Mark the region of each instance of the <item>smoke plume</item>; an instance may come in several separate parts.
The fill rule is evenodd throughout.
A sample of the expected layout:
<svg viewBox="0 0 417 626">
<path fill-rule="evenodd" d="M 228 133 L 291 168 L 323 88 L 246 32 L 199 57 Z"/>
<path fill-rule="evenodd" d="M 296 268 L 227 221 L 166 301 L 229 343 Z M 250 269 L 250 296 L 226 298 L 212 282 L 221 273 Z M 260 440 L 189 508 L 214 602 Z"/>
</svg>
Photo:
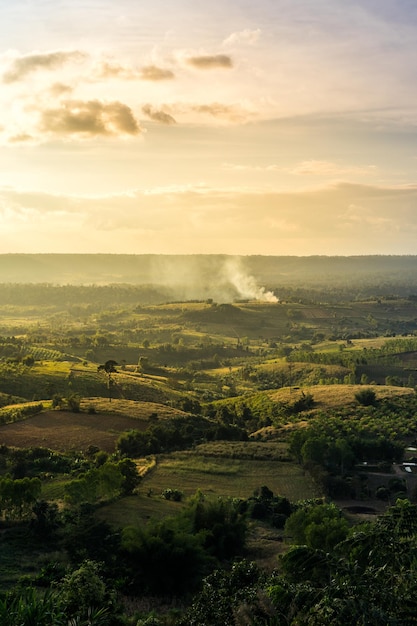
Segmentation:
<svg viewBox="0 0 417 626">
<path fill-rule="evenodd" d="M 259 287 L 254 277 L 245 272 L 241 266 L 239 259 L 231 259 L 226 262 L 224 267 L 225 275 L 230 283 L 235 287 L 241 299 L 246 299 L 255 300 L 263 302 L 277 303 L 278 299 L 272 291 L 268 291 L 263 287 Z"/>
</svg>

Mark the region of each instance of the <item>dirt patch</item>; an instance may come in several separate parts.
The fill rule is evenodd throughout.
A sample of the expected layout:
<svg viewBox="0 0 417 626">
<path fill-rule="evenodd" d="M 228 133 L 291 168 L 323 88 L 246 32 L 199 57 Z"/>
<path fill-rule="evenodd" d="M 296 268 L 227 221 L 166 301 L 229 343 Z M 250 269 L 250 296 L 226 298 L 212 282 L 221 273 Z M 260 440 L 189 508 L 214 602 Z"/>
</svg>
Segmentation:
<svg viewBox="0 0 417 626">
<path fill-rule="evenodd" d="M 99 413 L 94 414 L 78 413 L 63 411 L 47 411 L 19 422 L 0 426 L 0 444 L 22 448 L 41 446 L 60 451 L 73 450 L 84 451 L 92 444 L 107 452 L 114 452 L 117 439 L 121 433 L 134 429 L 139 430 L 145 430 L 149 425 L 148 420 L 133 419 L 123 415 Z"/>
<path fill-rule="evenodd" d="M 283 530 L 278 530 L 259 522 L 255 525 L 251 525 L 249 531 L 247 539 L 247 547 L 245 555 L 247 559 L 255 561 L 260 568 L 271 574 L 277 567 L 279 560 L 279 556 L 285 553 L 289 548 L 288 544 L 283 541 Z"/>
</svg>

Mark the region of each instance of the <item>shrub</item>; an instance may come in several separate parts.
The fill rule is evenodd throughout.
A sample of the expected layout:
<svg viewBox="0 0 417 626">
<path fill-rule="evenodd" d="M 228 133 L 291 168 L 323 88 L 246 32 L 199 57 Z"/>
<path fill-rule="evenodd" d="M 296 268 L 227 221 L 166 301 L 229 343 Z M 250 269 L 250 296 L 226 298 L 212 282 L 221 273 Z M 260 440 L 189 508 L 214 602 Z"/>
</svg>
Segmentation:
<svg viewBox="0 0 417 626">
<path fill-rule="evenodd" d="M 366 388 L 357 392 L 355 396 L 356 401 L 363 406 L 376 406 L 376 395 L 374 390 L 370 388 Z"/>
<path fill-rule="evenodd" d="M 178 502 L 182 501 L 182 500 L 184 496 L 183 492 L 182 492 L 177 489 L 166 488 L 161 494 L 164 499 L 173 501 Z"/>
</svg>

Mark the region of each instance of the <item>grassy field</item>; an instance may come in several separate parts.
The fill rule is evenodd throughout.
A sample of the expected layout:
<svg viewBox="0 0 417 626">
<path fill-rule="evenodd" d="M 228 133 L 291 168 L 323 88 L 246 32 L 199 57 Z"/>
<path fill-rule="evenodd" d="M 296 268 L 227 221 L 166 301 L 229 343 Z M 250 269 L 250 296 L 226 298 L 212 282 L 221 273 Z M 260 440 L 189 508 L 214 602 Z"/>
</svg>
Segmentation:
<svg viewBox="0 0 417 626">
<path fill-rule="evenodd" d="M 207 495 L 246 498 L 252 495 L 254 491 L 263 485 L 267 485 L 276 494 L 283 495 L 292 500 L 296 500 L 310 497 L 314 490 L 313 484 L 304 474 L 301 468 L 294 464 L 275 461 L 253 461 L 227 458 L 217 459 L 209 458 L 199 455 L 176 453 L 160 460 L 155 471 L 144 481 L 144 485 L 157 494 L 168 488 L 179 489 L 188 497 L 200 489 Z"/>
<path fill-rule="evenodd" d="M 302 390 L 287 387 L 274 391 L 266 392 L 273 401 L 278 402 L 293 402 L 302 395 L 303 392 L 311 394 L 315 402 L 315 406 L 312 412 L 323 411 L 340 407 L 353 406 L 358 405 L 354 395 L 365 388 L 370 388 L 374 390 L 377 399 L 392 398 L 402 396 L 411 396 L 415 395 L 414 389 L 404 387 L 372 385 L 315 385 L 317 386 L 307 387 Z"/>
<path fill-rule="evenodd" d="M 168 514 L 174 514 L 183 504 L 165 500 L 161 495 L 165 489 L 179 489 L 186 498 L 193 496 L 199 489 L 207 498 L 228 497 L 245 499 L 253 495 L 255 491 L 266 485 L 277 495 L 285 496 L 292 501 L 309 498 L 315 495 L 320 496 L 310 477 L 303 472 L 302 468 L 294 463 L 266 460 L 254 460 L 206 457 L 196 452 L 179 452 L 159 457 L 155 468 L 146 475 L 139 488 L 139 494 L 102 507 L 99 512 L 99 516 L 118 526 L 126 525 L 127 521 L 131 524 L 140 525 L 152 518 L 159 519 Z"/>
</svg>

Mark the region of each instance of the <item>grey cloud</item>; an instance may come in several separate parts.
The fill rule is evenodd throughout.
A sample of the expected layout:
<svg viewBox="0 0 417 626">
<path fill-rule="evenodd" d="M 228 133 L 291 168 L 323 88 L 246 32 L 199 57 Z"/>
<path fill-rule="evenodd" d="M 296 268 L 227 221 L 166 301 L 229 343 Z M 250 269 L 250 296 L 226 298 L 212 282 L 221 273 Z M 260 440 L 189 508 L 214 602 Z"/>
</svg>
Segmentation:
<svg viewBox="0 0 417 626">
<path fill-rule="evenodd" d="M 233 67 L 232 60 L 230 56 L 222 54 L 217 55 L 213 55 L 193 56 L 186 59 L 187 63 L 198 69 L 207 70 L 218 68 L 223 68 L 228 69 Z"/>
<path fill-rule="evenodd" d="M 95 100 L 90 101 L 66 101 L 59 108 L 42 111 L 41 122 L 42 130 L 60 135 L 104 136 L 133 135 L 139 134 L 141 130 L 130 108 L 125 104 L 118 102 L 105 103 Z"/>
<path fill-rule="evenodd" d="M 173 71 L 153 65 L 149 65 L 151 66 L 146 66 L 142 68 L 141 73 L 141 78 L 144 80 L 154 81 L 167 80 L 173 79 L 175 77 Z"/>
<path fill-rule="evenodd" d="M 85 59 L 87 55 L 80 51 L 75 50 L 73 51 L 57 51 L 41 54 L 41 53 L 25 55 L 15 59 L 12 63 L 10 68 L 3 76 L 3 82 L 10 83 L 18 81 L 22 79 L 27 75 L 38 70 L 53 70 L 63 65 L 68 62 L 79 62 Z"/>
<path fill-rule="evenodd" d="M 168 113 L 159 109 L 157 109 L 149 104 L 145 104 L 142 108 L 142 110 L 149 118 L 155 122 L 159 122 L 162 124 L 177 124 L 176 120 Z"/>
</svg>

